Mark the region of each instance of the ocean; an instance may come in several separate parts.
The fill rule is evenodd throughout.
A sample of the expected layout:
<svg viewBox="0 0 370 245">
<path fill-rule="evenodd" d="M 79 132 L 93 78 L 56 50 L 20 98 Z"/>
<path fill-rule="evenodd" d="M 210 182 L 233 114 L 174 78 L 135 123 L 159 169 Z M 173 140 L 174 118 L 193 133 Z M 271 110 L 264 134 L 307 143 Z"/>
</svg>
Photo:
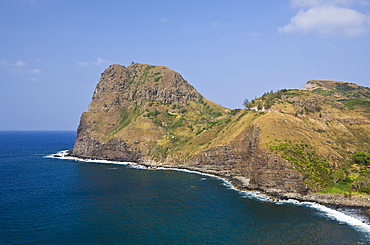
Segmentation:
<svg viewBox="0 0 370 245">
<path fill-rule="evenodd" d="M 0 244 L 370 244 L 370 226 L 362 222 L 361 217 L 353 217 L 318 204 L 289 201 L 272 201 L 260 194 L 238 191 L 222 179 L 196 173 L 173 170 L 148 170 L 136 165 L 103 162 L 77 161 L 73 159 L 57 159 L 49 156 L 62 150 L 71 149 L 76 136 L 75 132 L 23 131 L 0 131 Z"/>
</svg>

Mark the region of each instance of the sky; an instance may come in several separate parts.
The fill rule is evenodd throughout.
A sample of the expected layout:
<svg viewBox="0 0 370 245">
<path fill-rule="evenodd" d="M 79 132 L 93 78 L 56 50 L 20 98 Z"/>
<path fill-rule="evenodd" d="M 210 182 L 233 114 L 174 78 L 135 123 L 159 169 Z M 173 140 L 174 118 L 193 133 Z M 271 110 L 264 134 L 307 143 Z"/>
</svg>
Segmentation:
<svg viewBox="0 0 370 245">
<path fill-rule="evenodd" d="M 351 82 L 370 87 L 370 0 L 175 0 L 93 0 L 0 0 L 0 130 L 77 130 L 81 113 L 86 112 L 93 93 L 102 72 L 111 64 L 129 65 L 133 62 L 166 66 L 178 72 L 206 98 L 230 109 L 241 108 L 245 99 L 251 100 L 267 92 L 283 89 L 298 89 L 310 80 L 325 79 Z"/>
</svg>

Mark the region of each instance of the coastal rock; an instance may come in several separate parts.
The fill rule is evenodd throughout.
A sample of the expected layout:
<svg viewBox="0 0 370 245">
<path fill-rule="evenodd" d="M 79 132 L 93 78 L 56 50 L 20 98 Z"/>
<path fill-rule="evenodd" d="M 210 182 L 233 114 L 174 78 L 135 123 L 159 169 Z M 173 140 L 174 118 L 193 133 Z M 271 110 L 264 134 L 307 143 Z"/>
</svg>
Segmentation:
<svg viewBox="0 0 370 245">
<path fill-rule="evenodd" d="M 347 206 L 350 207 L 363 207 L 370 208 L 370 197 L 368 196 L 358 195 L 348 196 L 350 195 L 329 194 L 317 193 L 313 193 L 306 195 L 302 195 L 298 193 L 284 193 L 283 195 L 279 195 L 279 197 L 286 199 L 293 199 L 301 201 L 309 201 L 318 203 L 326 205 Z"/>
<path fill-rule="evenodd" d="M 280 157 L 264 149 L 259 142 L 259 131 L 255 126 L 244 130 L 229 145 L 210 148 L 200 153 L 191 159 L 189 165 L 194 168 L 203 172 L 213 172 L 219 175 L 234 178 L 240 181 L 242 189 L 261 190 L 273 193 L 290 192 L 306 193 L 308 189 L 303 182 L 303 176 L 297 171 L 292 169 L 292 164 Z"/>
<path fill-rule="evenodd" d="M 133 108 L 142 105 L 148 101 L 159 102 L 165 104 L 172 104 L 176 103 L 181 105 L 185 105 L 190 101 L 197 101 L 201 96 L 191 85 L 184 80 L 180 74 L 164 67 L 153 66 L 138 64 L 134 64 L 128 67 L 118 65 L 110 65 L 102 74 L 100 80 L 95 90 L 89 107 L 89 111 L 102 111 L 113 108 Z"/>
<path fill-rule="evenodd" d="M 361 92 L 361 98 L 367 99 L 369 89 L 356 85 L 338 82 L 312 80 L 299 90 L 287 90 L 274 93 L 268 93 L 245 108 L 256 108 L 256 111 L 245 109 L 230 110 L 206 99 L 178 73 L 166 67 L 134 63 L 129 66 L 111 65 L 103 72 L 95 90 L 88 111 L 82 114 L 75 144 L 69 154 L 76 157 L 102 159 L 129 162 L 134 162 L 153 167 L 159 166 L 186 169 L 213 174 L 227 179 L 240 189 L 249 190 L 260 190 L 266 193 L 288 198 L 293 197 L 300 200 L 312 200 L 322 203 L 337 203 L 337 198 L 317 195 L 311 192 L 319 190 L 325 185 L 316 177 L 318 183 L 313 183 L 311 173 L 304 168 L 300 168 L 277 152 L 273 152 L 268 145 L 272 142 L 285 142 L 310 145 L 320 157 L 325 157 L 334 171 L 350 157 L 349 153 L 358 150 L 364 151 L 370 147 L 370 118 L 365 108 L 354 113 L 348 105 L 339 101 L 354 97 L 353 87 Z M 362 206 L 370 205 L 368 198 L 358 202 Z M 265 110 L 261 103 L 270 108 Z M 348 205 L 354 204 L 349 200 Z M 333 94 L 337 97 L 327 96 Z"/>
</svg>

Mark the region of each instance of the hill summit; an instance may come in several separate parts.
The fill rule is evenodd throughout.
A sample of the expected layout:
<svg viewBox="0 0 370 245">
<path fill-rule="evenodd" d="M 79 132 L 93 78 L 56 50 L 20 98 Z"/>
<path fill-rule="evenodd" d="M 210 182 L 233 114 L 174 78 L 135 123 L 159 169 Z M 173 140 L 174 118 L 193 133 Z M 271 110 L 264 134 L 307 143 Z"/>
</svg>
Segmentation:
<svg viewBox="0 0 370 245">
<path fill-rule="evenodd" d="M 149 166 L 163 166 L 194 170 L 227 178 L 240 188 L 258 190 L 280 195 L 295 194 L 307 194 L 327 189 L 346 182 L 354 184 L 359 178 L 366 187 L 366 170 L 363 166 L 357 165 L 351 161 L 355 152 L 367 153 L 370 148 L 370 89 L 353 83 L 313 80 L 306 83 L 300 90 L 284 89 L 275 92 L 271 91 L 252 101 L 244 101 L 245 109 L 230 110 L 206 99 L 178 73 L 166 67 L 134 63 L 129 66 L 111 65 L 102 74 L 94 93 L 88 111 L 82 114 L 76 141 L 70 155 L 85 158 L 105 159 L 139 163 Z"/>
</svg>

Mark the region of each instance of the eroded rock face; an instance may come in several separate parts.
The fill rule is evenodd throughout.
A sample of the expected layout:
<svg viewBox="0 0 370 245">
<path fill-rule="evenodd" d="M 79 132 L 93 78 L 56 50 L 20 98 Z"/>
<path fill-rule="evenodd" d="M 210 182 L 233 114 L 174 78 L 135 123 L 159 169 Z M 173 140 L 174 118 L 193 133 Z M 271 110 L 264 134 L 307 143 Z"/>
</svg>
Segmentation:
<svg viewBox="0 0 370 245">
<path fill-rule="evenodd" d="M 141 154 L 134 149 L 123 140 L 119 138 L 113 138 L 109 141 L 103 142 L 97 137 L 88 132 L 88 124 L 86 118 L 86 114 L 83 114 L 80 121 L 80 124 L 77 131 L 77 137 L 73 148 L 69 155 L 83 158 L 102 159 L 107 159 L 116 161 L 131 162 L 138 162 L 142 158 Z"/>
<path fill-rule="evenodd" d="M 201 171 L 205 171 L 232 178 L 239 180 L 239 186 L 243 188 L 258 190 L 262 190 L 274 193 L 291 192 L 305 193 L 309 190 L 303 182 L 303 176 L 297 171 L 292 169 L 292 164 L 288 162 L 284 159 L 264 149 L 259 143 L 259 133 L 257 127 L 252 127 L 243 131 L 230 145 L 226 146 L 214 147 L 202 152 L 193 158 L 190 166 L 194 167 Z"/>
<path fill-rule="evenodd" d="M 116 161 L 129 162 L 138 162 L 141 158 L 141 154 L 134 150 L 127 143 L 123 141 L 118 138 L 114 138 L 103 144 L 96 140 L 88 136 L 86 137 L 79 137 L 76 142 L 74 147 L 70 154 L 70 155 L 79 157 L 84 158 L 99 159 L 103 159 Z"/>
<path fill-rule="evenodd" d="M 134 64 L 128 67 L 118 65 L 110 65 L 102 74 L 100 80 L 94 92 L 92 100 L 89 106 L 89 111 L 101 111 L 113 108 L 131 108 L 149 101 L 158 102 L 165 104 L 172 104 L 176 103 L 181 105 L 185 105 L 190 101 L 198 101 L 202 96 L 178 73 L 164 67 L 158 67 L 139 64 Z"/>
<path fill-rule="evenodd" d="M 159 163 L 148 155 L 148 142 L 139 146 L 140 142 L 130 141 L 121 135 L 129 135 L 128 133 L 120 134 L 120 130 L 133 122 L 137 123 L 136 117 L 141 117 L 143 122 L 150 123 L 146 117 L 137 113 L 147 113 L 152 107 L 147 103 L 157 103 L 164 107 L 167 117 L 175 116 L 181 122 L 181 114 L 177 111 L 174 116 L 170 111 L 173 105 L 180 106 L 185 111 L 190 102 L 197 103 L 194 107 L 207 111 L 212 109 L 202 101 L 203 96 L 199 93 L 177 73 L 167 68 L 140 64 L 133 64 L 128 67 L 113 65 L 107 68 L 102 75 L 93 95 L 88 111 L 82 115 L 74 147 L 69 155 L 85 158 L 91 158 L 143 163 L 149 165 L 158 165 L 190 169 L 213 174 L 230 179 L 242 188 L 262 190 L 275 193 L 304 193 L 308 190 L 303 182 L 303 176 L 297 171 L 293 169 L 291 164 L 284 159 L 272 153 L 260 143 L 259 130 L 256 126 L 247 127 L 228 143 L 207 148 L 182 161 L 169 154 Z M 176 138 L 168 134 L 175 132 L 164 130 L 163 124 L 158 124 L 153 119 L 152 130 L 154 126 L 161 128 L 158 134 L 163 133 L 162 141 Z M 126 114 L 121 114 L 122 110 L 126 111 Z M 141 111 L 136 109 L 140 107 Z"/>
</svg>

